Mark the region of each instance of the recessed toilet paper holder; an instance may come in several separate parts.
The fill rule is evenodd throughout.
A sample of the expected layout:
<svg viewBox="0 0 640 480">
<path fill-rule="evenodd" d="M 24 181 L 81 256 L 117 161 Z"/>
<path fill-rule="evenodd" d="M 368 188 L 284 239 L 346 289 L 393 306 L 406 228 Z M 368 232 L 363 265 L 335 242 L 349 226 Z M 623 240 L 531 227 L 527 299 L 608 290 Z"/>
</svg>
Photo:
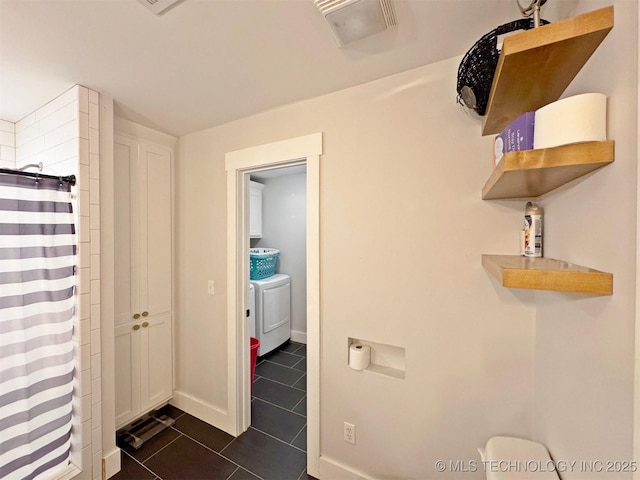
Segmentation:
<svg viewBox="0 0 640 480">
<path fill-rule="evenodd" d="M 406 353 L 405 348 L 387 344 L 361 339 L 349 337 L 347 343 L 348 357 L 347 362 L 352 369 L 379 374 L 398 379 L 405 379 L 406 375 L 406 366 L 405 359 Z M 352 350 L 358 357 L 367 356 L 369 361 L 365 362 L 366 366 L 362 367 L 363 363 L 357 362 L 356 366 L 351 364 Z"/>
</svg>

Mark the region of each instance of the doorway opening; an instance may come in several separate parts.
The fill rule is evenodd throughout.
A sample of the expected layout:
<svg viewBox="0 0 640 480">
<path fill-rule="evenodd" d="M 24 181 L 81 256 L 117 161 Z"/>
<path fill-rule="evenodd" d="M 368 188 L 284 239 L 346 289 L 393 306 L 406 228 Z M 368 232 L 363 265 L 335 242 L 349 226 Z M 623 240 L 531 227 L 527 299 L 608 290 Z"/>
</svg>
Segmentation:
<svg viewBox="0 0 640 480">
<path fill-rule="evenodd" d="M 237 436 L 250 426 L 251 409 L 250 348 L 250 334 L 246 317 L 250 300 L 249 277 L 250 221 L 249 217 L 250 187 L 249 182 L 252 174 L 271 175 L 265 172 L 286 167 L 306 167 L 306 222 L 305 231 L 306 301 L 307 425 L 306 429 L 307 459 L 307 472 L 313 476 L 318 476 L 319 444 L 319 362 L 320 354 L 319 265 L 319 163 L 322 150 L 322 133 L 309 135 L 228 153 L 226 157 L 227 183 L 227 219 L 228 235 L 227 242 L 228 264 L 227 268 L 228 376 L 228 407 L 229 431 Z"/>
<path fill-rule="evenodd" d="M 258 170 L 249 173 L 249 240 L 250 250 L 249 293 L 243 292 L 249 299 L 247 329 L 251 338 L 251 352 L 250 367 L 255 367 L 255 375 L 250 374 L 251 427 L 259 432 L 272 436 L 291 446 L 306 452 L 306 362 L 306 165 L 302 164 Z"/>
</svg>

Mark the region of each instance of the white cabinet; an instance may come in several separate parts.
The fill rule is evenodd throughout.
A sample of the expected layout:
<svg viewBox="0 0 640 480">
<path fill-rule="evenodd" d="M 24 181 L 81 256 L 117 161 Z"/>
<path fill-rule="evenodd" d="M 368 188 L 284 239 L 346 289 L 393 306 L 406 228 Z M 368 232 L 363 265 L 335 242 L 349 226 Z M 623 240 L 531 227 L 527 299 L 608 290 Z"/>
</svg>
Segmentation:
<svg viewBox="0 0 640 480">
<path fill-rule="evenodd" d="M 116 424 L 118 428 L 170 399 L 172 392 L 172 252 L 172 153 L 171 148 L 116 134 L 114 147 L 115 185 L 114 193 L 115 235 L 115 294 Z"/>
<path fill-rule="evenodd" d="M 264 185 L 250 180 L 250 203 L 249 207 L 250 227 L 250 238 L 262 238 L 262 192 Z"/>
</svg>

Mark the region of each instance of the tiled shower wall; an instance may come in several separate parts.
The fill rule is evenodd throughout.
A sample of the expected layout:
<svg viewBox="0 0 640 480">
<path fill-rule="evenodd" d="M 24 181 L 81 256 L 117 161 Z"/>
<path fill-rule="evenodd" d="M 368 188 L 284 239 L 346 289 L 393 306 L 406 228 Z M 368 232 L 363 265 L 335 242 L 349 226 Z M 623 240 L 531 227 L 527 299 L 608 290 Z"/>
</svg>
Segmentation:
<svg viewBox="0 0 640 480">
<path fill-rule="evenodd" d="M 0 120 L 0 168 L 15 168 L 15 123 Z"/>
<path fill-rule="evenodd" d="M 0 168 L 19 168 L 27 164 L 43 162 L 44 168 L 41 173 L 64 176 L 74 174 L 78 181 L 72 190 L 77 195 L 75 204 L 78 248 L 78 261 L 76 317 L 74 332 L 74 343 L 76 362 L 73 420 L 72 449 L 72 462 L 83 471 L 79 478 L 96 480 L 102 478 L 101 383 L 100 292 L 100 215 L 99 156 L 99 93 L 77 85 L 16 123 L 0 121 Z M 13 127 L 15 133 L 12 145 L 11 132 Z"/>
</svg>

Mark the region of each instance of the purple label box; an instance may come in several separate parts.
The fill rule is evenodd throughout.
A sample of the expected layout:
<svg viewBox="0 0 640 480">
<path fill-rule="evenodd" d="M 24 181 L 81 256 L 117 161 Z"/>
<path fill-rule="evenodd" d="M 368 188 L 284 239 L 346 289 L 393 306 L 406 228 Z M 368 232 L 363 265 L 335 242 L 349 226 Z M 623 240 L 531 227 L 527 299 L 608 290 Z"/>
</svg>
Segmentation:
<svg viewBox="0 0 640 480">
<path fill-rule="evenodd" d="M 528 150 L 533 149 L 533 140 L 535 117 L 535 112 L 531 111 L 523 114 L 516 119 L 498 135 L 494 138 L 494 166 L 496 166 L 502 158 L 505 153 L 515 151 Z"/>
</svg>

